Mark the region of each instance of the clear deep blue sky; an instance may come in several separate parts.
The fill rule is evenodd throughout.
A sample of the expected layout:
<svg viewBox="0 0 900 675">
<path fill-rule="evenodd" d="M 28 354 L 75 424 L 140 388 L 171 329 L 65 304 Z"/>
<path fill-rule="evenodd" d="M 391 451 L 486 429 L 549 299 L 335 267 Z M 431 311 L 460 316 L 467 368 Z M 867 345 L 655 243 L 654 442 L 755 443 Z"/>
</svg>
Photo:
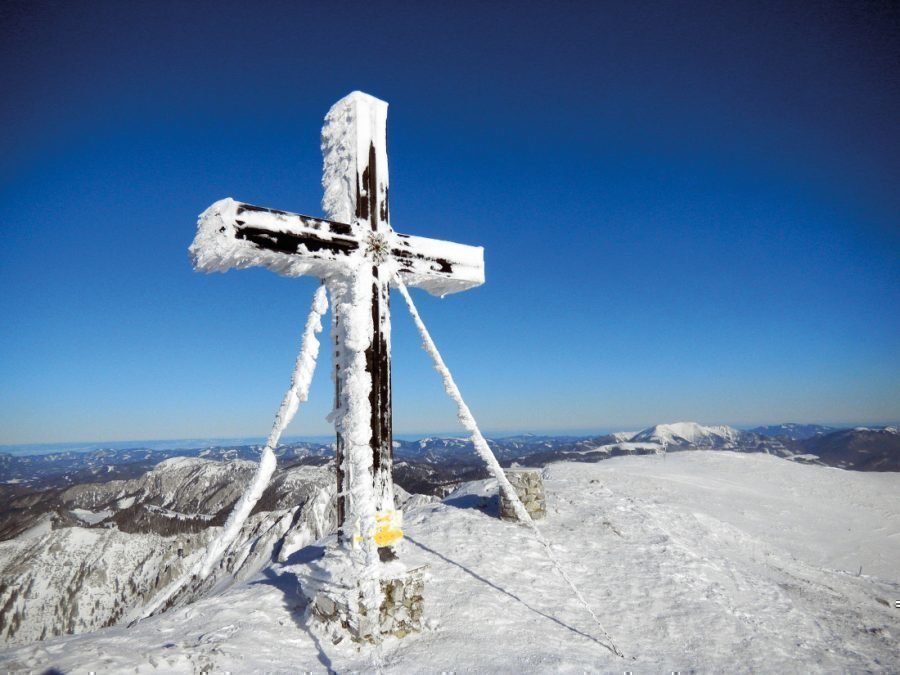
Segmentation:
<svg viewBox="0 0 900 675">
<path fill-rule="evenodd" d="M 199 213 L 220 197 L 321 215 L 319 132 L 331 103 L 355 88 L 387 100 L 393 226 L 399 231 L 485 246 L 487 284 L 441 301 L 416 291 L 419 307 L 473 411 L 488 431 L 628 429 L 676 419 L 741 425 L 786 421 L 875 423 L 900 419 L 900 10 L 896 3 L 565 2 L 561 3 L 5 2 L 0 9 L 0 220 L 4 239 L 0 248 L 0 443 L 265 435 L 289 378 L 315 279 L 283 279 L 261 269 L 205 276 L 192 271 L 187 254 Z M 402 433 L 454 430 L 455 417 L 398 297 L 394 298 L 394 429 Z M 332 398 L 327 355 L 290 434 L 325 434 Z"/>
</svg>

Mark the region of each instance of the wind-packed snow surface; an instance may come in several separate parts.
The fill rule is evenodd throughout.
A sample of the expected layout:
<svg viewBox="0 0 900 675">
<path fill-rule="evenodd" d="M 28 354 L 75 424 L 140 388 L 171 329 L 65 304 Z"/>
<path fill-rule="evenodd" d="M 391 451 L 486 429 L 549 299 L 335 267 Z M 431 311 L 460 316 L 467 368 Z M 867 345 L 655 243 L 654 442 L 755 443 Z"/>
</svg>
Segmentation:
<svg viewBox="0 0 900 675">
<path fill-rule="evenodd" d="M 496 483 L 490 480 L 467 485 L 440 503 L 422 503 L 406 511 L 407 562 L 432 565 L 426 589 L 427 632 L 381 644 L 385 672 L 587 672 L 633 670 L 637 672 L 895 672 L 900 661 L 900 612 L 891 606 L 900 596 L 900 535 L 899 474 L 853 472 L 797 464 L 763 454 L 685 452 L 667 456 L 623 457 L 596 464 L 561 463 L 544 470 L 549 512 L 542 525 L 555 550 L 627 656 L 623 662 L 592 638 L 592 623 L 527 529 L 496 517 Z M 130 629 L 120 626 L 89 634 L 59 638 L 0 653 L 1 669 L 123 672 L 226 671 L 369 671 L 372 660 L 367 648 L 318 641 L 306 627 L 303 601 L 293 572 L 303 571 L 316 549 L 304 549 L 248 583 L 147 620 Z"/>
</svg>

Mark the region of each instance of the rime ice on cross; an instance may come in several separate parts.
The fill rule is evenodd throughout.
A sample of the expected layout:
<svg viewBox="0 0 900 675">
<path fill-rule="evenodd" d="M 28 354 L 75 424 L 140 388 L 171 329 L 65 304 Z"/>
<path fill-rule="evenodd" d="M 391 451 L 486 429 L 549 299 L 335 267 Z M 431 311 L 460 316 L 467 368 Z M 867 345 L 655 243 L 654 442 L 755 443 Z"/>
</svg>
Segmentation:
<svg viewBox="0 0 900 675">
<path fill-rule="evenodd" d="M 391 368 L 389 290 L 396 274 L 407 284 L 441 296 L 480 285 L 484 282 L 483 248 L 395 233 L 389 219 L 386 132 L 387 103 L 360 92 L 353 92 L 331 107 L 322 132 L 324 207 L 328 220 L 240 203 L 228 198 L 215 203 L 201 216 L 197 235 L 190 249 L 196 269 L 206 272 L 260 266 L 286 276 L 310 275 L 322 279 L 331 294 L 334 320 L 335 405 L 334 418 L 337 435 L 338 524 L 340 541 L 359 552 L 363 565 L 393 558 L 400 533 L 394 511 L 392 473 Z"/>
</svg>

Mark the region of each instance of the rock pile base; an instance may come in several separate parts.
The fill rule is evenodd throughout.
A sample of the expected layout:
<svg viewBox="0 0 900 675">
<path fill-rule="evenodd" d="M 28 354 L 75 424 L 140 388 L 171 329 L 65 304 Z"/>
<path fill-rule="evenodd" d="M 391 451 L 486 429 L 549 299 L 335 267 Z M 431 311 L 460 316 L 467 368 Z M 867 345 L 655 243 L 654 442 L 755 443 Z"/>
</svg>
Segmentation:
<svg viewBox="0 0 900 675">
<path fill-rule="evenodd" d="M 376 642 L 389 635 L 401 638 L 411 633 L 421 632 L 424 619 L 424 596 L 425 576 L 428 566 L 424 565 L 390 578 L 382 578 L 380 582 L 384 598 L 377 617 L 368 617 L 361 601 L 361 593 L 357 588 L 355 594 L 345 587 L 321 583 L 316 585 L 314 597 L 310 598 L 312 617 L 322 623 L 336 642 L 344 635 L 348 635 L 356 642 Z M 357 612 L 350 612 L 350 601 L 355 601 Z"/>
<path fill-rule="evenodd" d="M 542 519 L 546 512 L 546 502 L 541 469 L 527 468 L 511 468 L 504 472 L 532 519 L 537 520 Z M 507 500 L 501 490 L 500 497 L 500 514 L 502 519 L 514 521 L 518 520 L 511 502 Z"/>
</svg>

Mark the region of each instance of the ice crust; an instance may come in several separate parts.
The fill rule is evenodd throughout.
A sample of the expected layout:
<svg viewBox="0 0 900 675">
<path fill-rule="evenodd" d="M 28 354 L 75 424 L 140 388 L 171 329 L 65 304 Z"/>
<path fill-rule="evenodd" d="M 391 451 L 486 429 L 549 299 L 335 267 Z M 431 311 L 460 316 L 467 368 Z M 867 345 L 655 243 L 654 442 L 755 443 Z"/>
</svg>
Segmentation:
<svg viewBox="0 0 900 675">
<path fill-rule="evenodd" d="M 246 224 L 270 230 L 301 234 L 309 229 L 295 214 L 264 211 L 237 213 L 240 203 L 231 198 L 225 198 L 214 203 L 199 216 L 197 233 L 189 249 L 194 268 L 203 272 L 225 272 L 229 270 L 261 266 L 281 275 L 294 277 L 306 275 L 314 276 L 323 280 L 335 275 L 348 274 L 358 263 L 361 254 L 358 250 L 346 254 L 337 254 L 326 249 L 319 250 L 314 253 L 302 250 L 303 255 L 287 254 L 258 248 L 251 242 L 236 236 L 236 221 L 240 220 Z M 325 228 L 315 230 L 316 238 L 325 239 L 336 237 Z"/>
<path fill-rule="evenodd" d="M 194 268 L 198 271 L 210 273 L 260 266 L 284 276 L 294 277 L 307 275 L 326 280 L 339 276 L 351 276 L 364 258 L 366 229 L 351 219 L 352 239 L 364 243 L 358 249 L 337 254 L 324 248 L 311 253 L 301 245 L 300 255 L 261 249 L 249 240 L 236 236 L 236 223 L 239 219 L 244 225 L 275 232 L 283 232 L 299 235 L 314 235 L 317 240 L 328 240 L 337 237 L 325 226 L 311 227 L 309 218 L 290 213 L 253 210 L 237 214 L 242 203 L 228 197 L 216 202 L 199 216 L 197 232 L 189 250 Z M 392 231 L 386 234 L 390 250 L 408 252 L 407 267 L 400 270 L 407 287 L 420 288 L 433 295 L 442 296 L 470 289 L 485 283 L 483 248 L 441 240 L 396 233 Z M 335 180 L 332 184 L 342 188 L 344 182 Z M 452 272 L 445 272 L 443 263 L 452 267 Z M 336 157 L 339 164 L 344 165 L 344 157 Z M 331 188 L 330 194 L 338 192 L 337 188 Z M 332 221 L 343 222 L 332 216 Z"/>
<path fill-rule="evenodd" d="M 321 146 L 323 157 L 323 209 L 331 220 L 346 223 L 353 223 L 355 219 L 357 168 L 360 157 L 367 158 L 371 144 L 375 147 L 377 165 L 381 172 L 377 178 L 385 193 L 389 183 L 387 169 L 388 165 L 385 143 L 387 110 L 388 106 L 386 102 L 359 91 L 354 91 L 335 103 L 326 115 L 322 133 Z M 359 198 L 366 197 L 365 188 L 361 185 Z"/>
<path fill-rule="evenodd" d="M 230 197 L 216 202 L 199 216 L 197 233 L 189 250 L 195 269 L 205 272 L 224 272 L 230 269 L 262 266 L 284 276 L 312 275 L 324 280 L 344 276 L 352 276 L 365 256 L 365 237 L 369 230 L 368 224 L 356 220 L 356 200 L 368 198 L 365 185 L 357 185 L 357 166 L 369 160 L 370 148 L 374 150 L 378 174 L 379 203 L 387 204 L 389 184 L 386 136 L 387 103 L 357 90 L 337 102 L 327 113 L 321 136 L 323 159 L 323 210 L 331 221 L 350 225 L 353 239 L 360 243 L 359 249 L 345 253 L 336 253 L 324 248 L 311 252 L 301 245 L 298 254 L 261 249 L 246 239 L 236 236 L 236 222 L 274 232 L 285 232 L 299 235 L 312 233 L 310 227 L 297 214 L 254 209 L 237 214 L 241 204 Z M 434 295 L 441 296 L 466 290 L 485 283 L 483 247 L 395 233 L 388 227 L 384 233 L 390 250 L 408 252 L 405 266 L 401 273 L 407 286 L 420 288 Z M 326 227 L 313 228 L 315 237 L 321 240 L 337 237 Z M 385 214 L 385 223 L 389 223 L 389 214 Z"/>
<path fill-rule="evenodd" d="M 371 408 L 369 400 L 371 381 L 366 372 L 365 352 L 371 341 L 373 329 L 370 310 L 372 275 L 363 265 L 354 278 L 337 280 L 329 285 L 334 309 L 336 338 L 342 347 L 336 359 L 336 376 L 339 383 L 340 404 L 335 411 L 335 425 L 344 442 L 343 467 L 348 492 L 345 496 L 345 525 L 354 529 L 344 533 L 353 562 L 354 576 L 362 583 L 363 601 L 367 609 L 375 611 L 381 602 L 380 586 L 377 581 L 379 560 L 375 539 L 376 523 L 376 506 L 374 485 L 372 481 L 372 455 L 370 445 L 371 430 L 370 426 Z"/>
</svg>

